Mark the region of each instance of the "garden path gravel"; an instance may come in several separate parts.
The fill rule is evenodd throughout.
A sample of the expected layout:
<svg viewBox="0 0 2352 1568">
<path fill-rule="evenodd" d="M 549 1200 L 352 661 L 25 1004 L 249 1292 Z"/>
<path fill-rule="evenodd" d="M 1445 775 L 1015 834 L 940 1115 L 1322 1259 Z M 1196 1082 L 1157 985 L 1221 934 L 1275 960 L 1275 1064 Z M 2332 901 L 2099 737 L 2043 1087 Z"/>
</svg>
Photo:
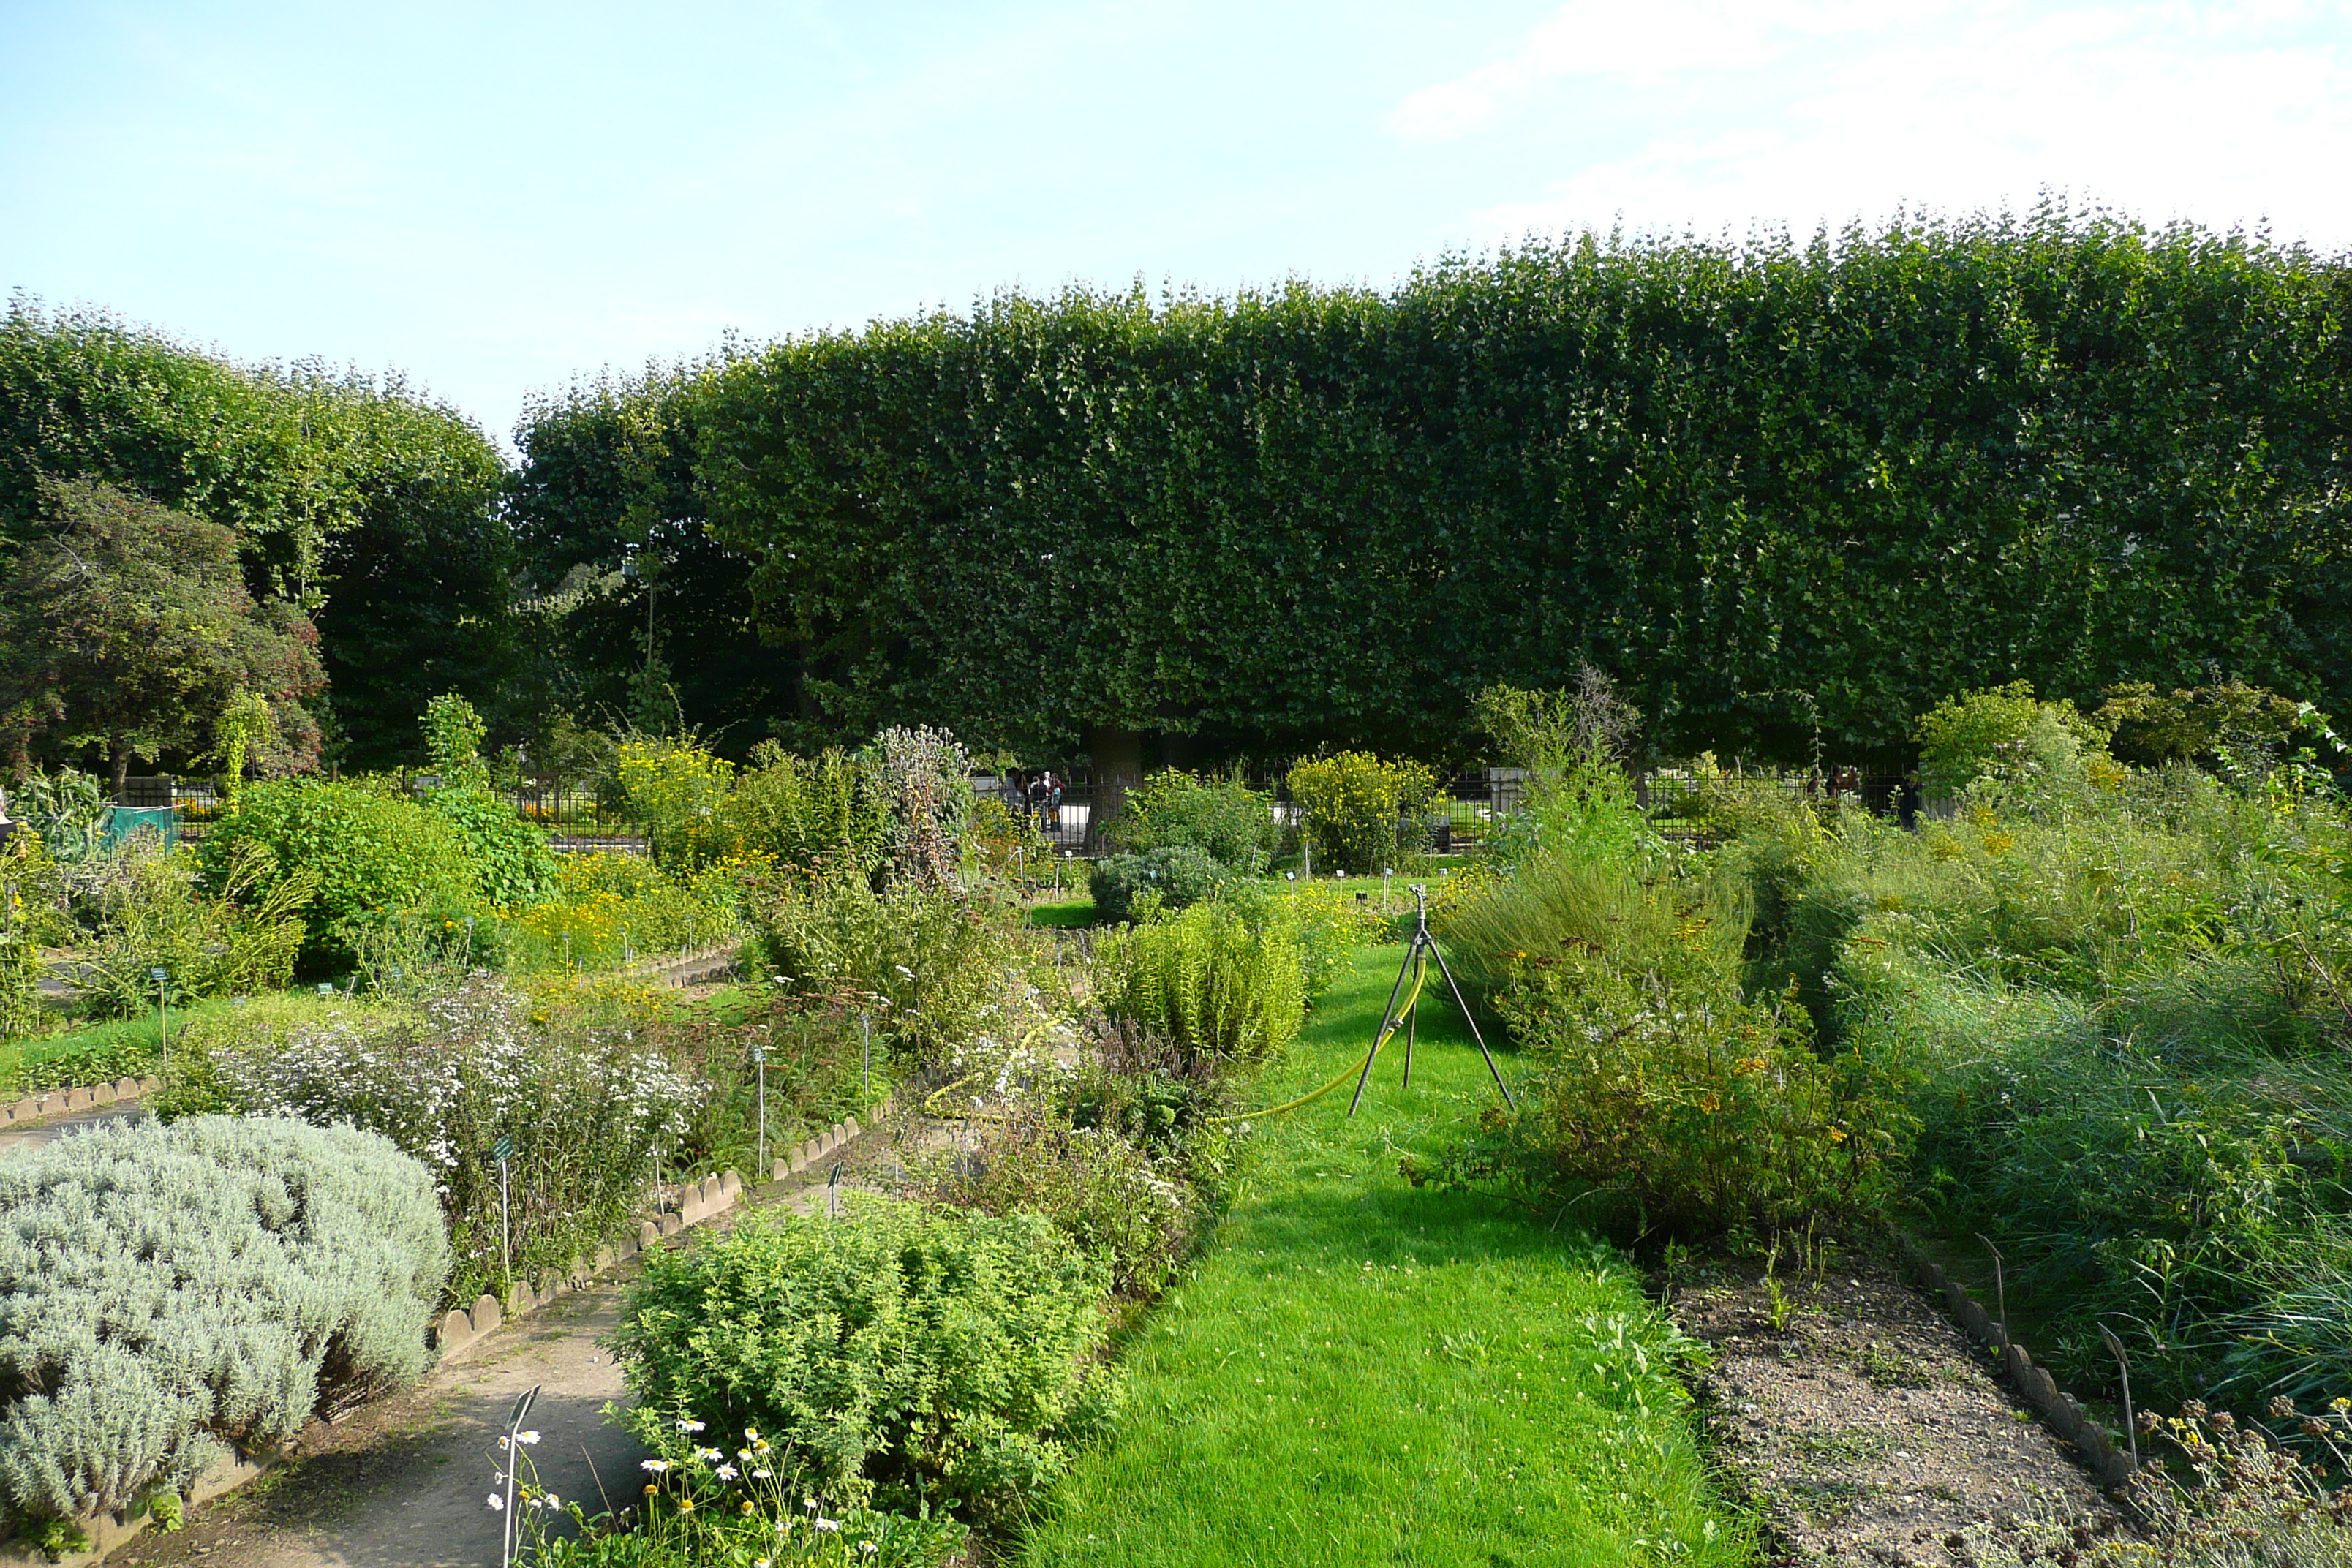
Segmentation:
<svg viewBox="0 0 2352 1568">
<path fill-rule="evenodd" d="M 1769 1288 L 1759 1268 L 1719 1268 L 1674 1291 L 1670 1305 L 1684 1331 L 1711 1346 L 1714 1364 L 1697 1381 L 1717 1458 L 1738 1489 L 1758 1509 L 1781 1560 L 1792 1563 L 1965 1565 L 1986 1554 L 1990 1542 L 2055 1544 L 2071 1530 L 2115 1531 L 2121 1517 L 2076 1461 L 2074 1453 L 1992 1378 L 1990 1360 L 1893 1268 L 1864 1255 L 1844 1254 L 1812 1275 L 1784 1269 L 1780 1279 L 1789 1309 L 1776 1328 Z"/>
<path fill-rule="evenodd" d="M 111 1104 L 61 1114 L 26 1127 L 0 1132 L 0 1157 L 20 1151 L 28 1152 L 46 1146 L 71 1133 L 116 1121 L 145 1120 L 147 1113 L 136 1101 L 118 1101 Z"/>
</svg>

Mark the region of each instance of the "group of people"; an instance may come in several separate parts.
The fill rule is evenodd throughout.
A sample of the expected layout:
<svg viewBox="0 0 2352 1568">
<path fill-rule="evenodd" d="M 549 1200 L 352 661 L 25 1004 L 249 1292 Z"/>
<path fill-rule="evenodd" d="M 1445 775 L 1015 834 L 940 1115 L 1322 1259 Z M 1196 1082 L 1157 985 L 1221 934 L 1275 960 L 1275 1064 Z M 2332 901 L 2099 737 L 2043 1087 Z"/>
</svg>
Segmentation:
<svg viewBox="0 0 2352 1568">
<path fill-rule="evenodd" d="M 1013 796 L 1019 809 L 1027 818 L 1035 822 L 1041 831 L 1051 832 L 1059 830 L 1061 806 L 1065 788 L 1064 782 L 1050 770 L 1043 770 L 1024 782 L 1017 772 L 1008 778 L 1008 793 Z"/>
</svg>

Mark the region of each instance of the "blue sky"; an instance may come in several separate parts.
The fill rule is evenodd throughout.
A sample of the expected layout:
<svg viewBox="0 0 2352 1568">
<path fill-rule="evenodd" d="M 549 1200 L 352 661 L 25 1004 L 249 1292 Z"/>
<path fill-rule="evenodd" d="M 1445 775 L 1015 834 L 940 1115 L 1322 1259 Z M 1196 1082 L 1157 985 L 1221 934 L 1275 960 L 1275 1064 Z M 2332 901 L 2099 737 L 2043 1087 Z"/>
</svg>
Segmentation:
<svg viewBox="0 0 2352 1568">
<path fill-rule="evenodd" d="M 1435 255 L 1589 226 L 1719 232 L 2032 201 L 2046 187 L 2158 218 L 2254 225 L 2333 250 L 2352 247 L 2352 2 L 1732 0 L 1098 5 L 1017 3 L 610 6 L 0 3 L 0 286 L 107 308 L 247 360 L 309 357 L 406 374 L 503 435 L 529 391 L 710 346 L 729 328 L 760 338 L 968 303 L 999 285 L 1171 283 L 1217 291 L 1296 276 L 1385 285 Z"/>
</svg>

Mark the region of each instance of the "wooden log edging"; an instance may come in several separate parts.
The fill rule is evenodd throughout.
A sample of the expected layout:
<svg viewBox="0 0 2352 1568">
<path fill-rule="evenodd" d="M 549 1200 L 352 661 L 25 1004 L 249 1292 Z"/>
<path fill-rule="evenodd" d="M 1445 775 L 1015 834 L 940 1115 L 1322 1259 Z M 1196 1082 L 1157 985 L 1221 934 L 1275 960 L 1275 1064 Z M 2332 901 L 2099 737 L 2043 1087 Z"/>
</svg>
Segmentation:
<svg viewBox="0 0 2352 1568">
<path fill-rule="evenodd" d="M 2103 1424 L 2084 1411 L 2074 1395 L 2060 1389 L 2047 1369 L 2036 1363 L 2026 1348 L 2011 1338 L 2004 1324 L 1997 1321 L 1906 1234 L 1899 1237 L 1901 1248 L 1919 1287 L 1937 1300 L 1967 1334 L 1994 1357 L 2010 1384 L 2055 1433 L 2076 1447 L 2087 1469 L 2108 1489 L 2121 1489 L 2135 1473 L 2129 1447 L 2119 1447 Z"/>
<path fill-rule="evenodd" d="M 159 1076 L 136 1079 L 125 1078 L 108 1083 L 36 1091 L 0 1108 L 0 1131 L 21 1128 L 74 1112 L 139 1100 L 163 1087 Z"/>
</svg>

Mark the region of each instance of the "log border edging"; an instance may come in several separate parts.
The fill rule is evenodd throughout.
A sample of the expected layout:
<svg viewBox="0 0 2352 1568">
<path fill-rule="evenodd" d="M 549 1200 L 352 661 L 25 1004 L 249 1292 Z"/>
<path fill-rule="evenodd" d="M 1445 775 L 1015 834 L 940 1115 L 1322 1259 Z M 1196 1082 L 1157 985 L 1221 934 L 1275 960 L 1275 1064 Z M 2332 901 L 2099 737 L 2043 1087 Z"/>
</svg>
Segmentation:
<svg viewBox="0 0 2352 1568">
<path fill-rule="evenodd" d="M 26 1095 L 0 1109 L 0 1131 L 25 1128 L 67 1114 L 142 1099 L 162 1088 L 161 1077 L 122 1078 L 109 1083 L 41 1090 Z"/>
<path fill-rule="evenodd" d="M 2136 1472 L 2129 1449 L 2118 1448 L 2103 1424 L 2084 1411 L 2074 1396 L 2059 1388 L 2047 1368 L 2035 1363 L 2026 1348 L 2011 1338 L 2004 1324 L 1997 1321 L 1907 1234 L 1897 1233 L 1898 1245 L 1915 1280 L 1979 1346 L 1992 1354 L 2011 1386 L 2058 1436 L 2075 1445 L 2086 1468 L 2108 1490 L 2121 1489 Z"/>
</svg>

